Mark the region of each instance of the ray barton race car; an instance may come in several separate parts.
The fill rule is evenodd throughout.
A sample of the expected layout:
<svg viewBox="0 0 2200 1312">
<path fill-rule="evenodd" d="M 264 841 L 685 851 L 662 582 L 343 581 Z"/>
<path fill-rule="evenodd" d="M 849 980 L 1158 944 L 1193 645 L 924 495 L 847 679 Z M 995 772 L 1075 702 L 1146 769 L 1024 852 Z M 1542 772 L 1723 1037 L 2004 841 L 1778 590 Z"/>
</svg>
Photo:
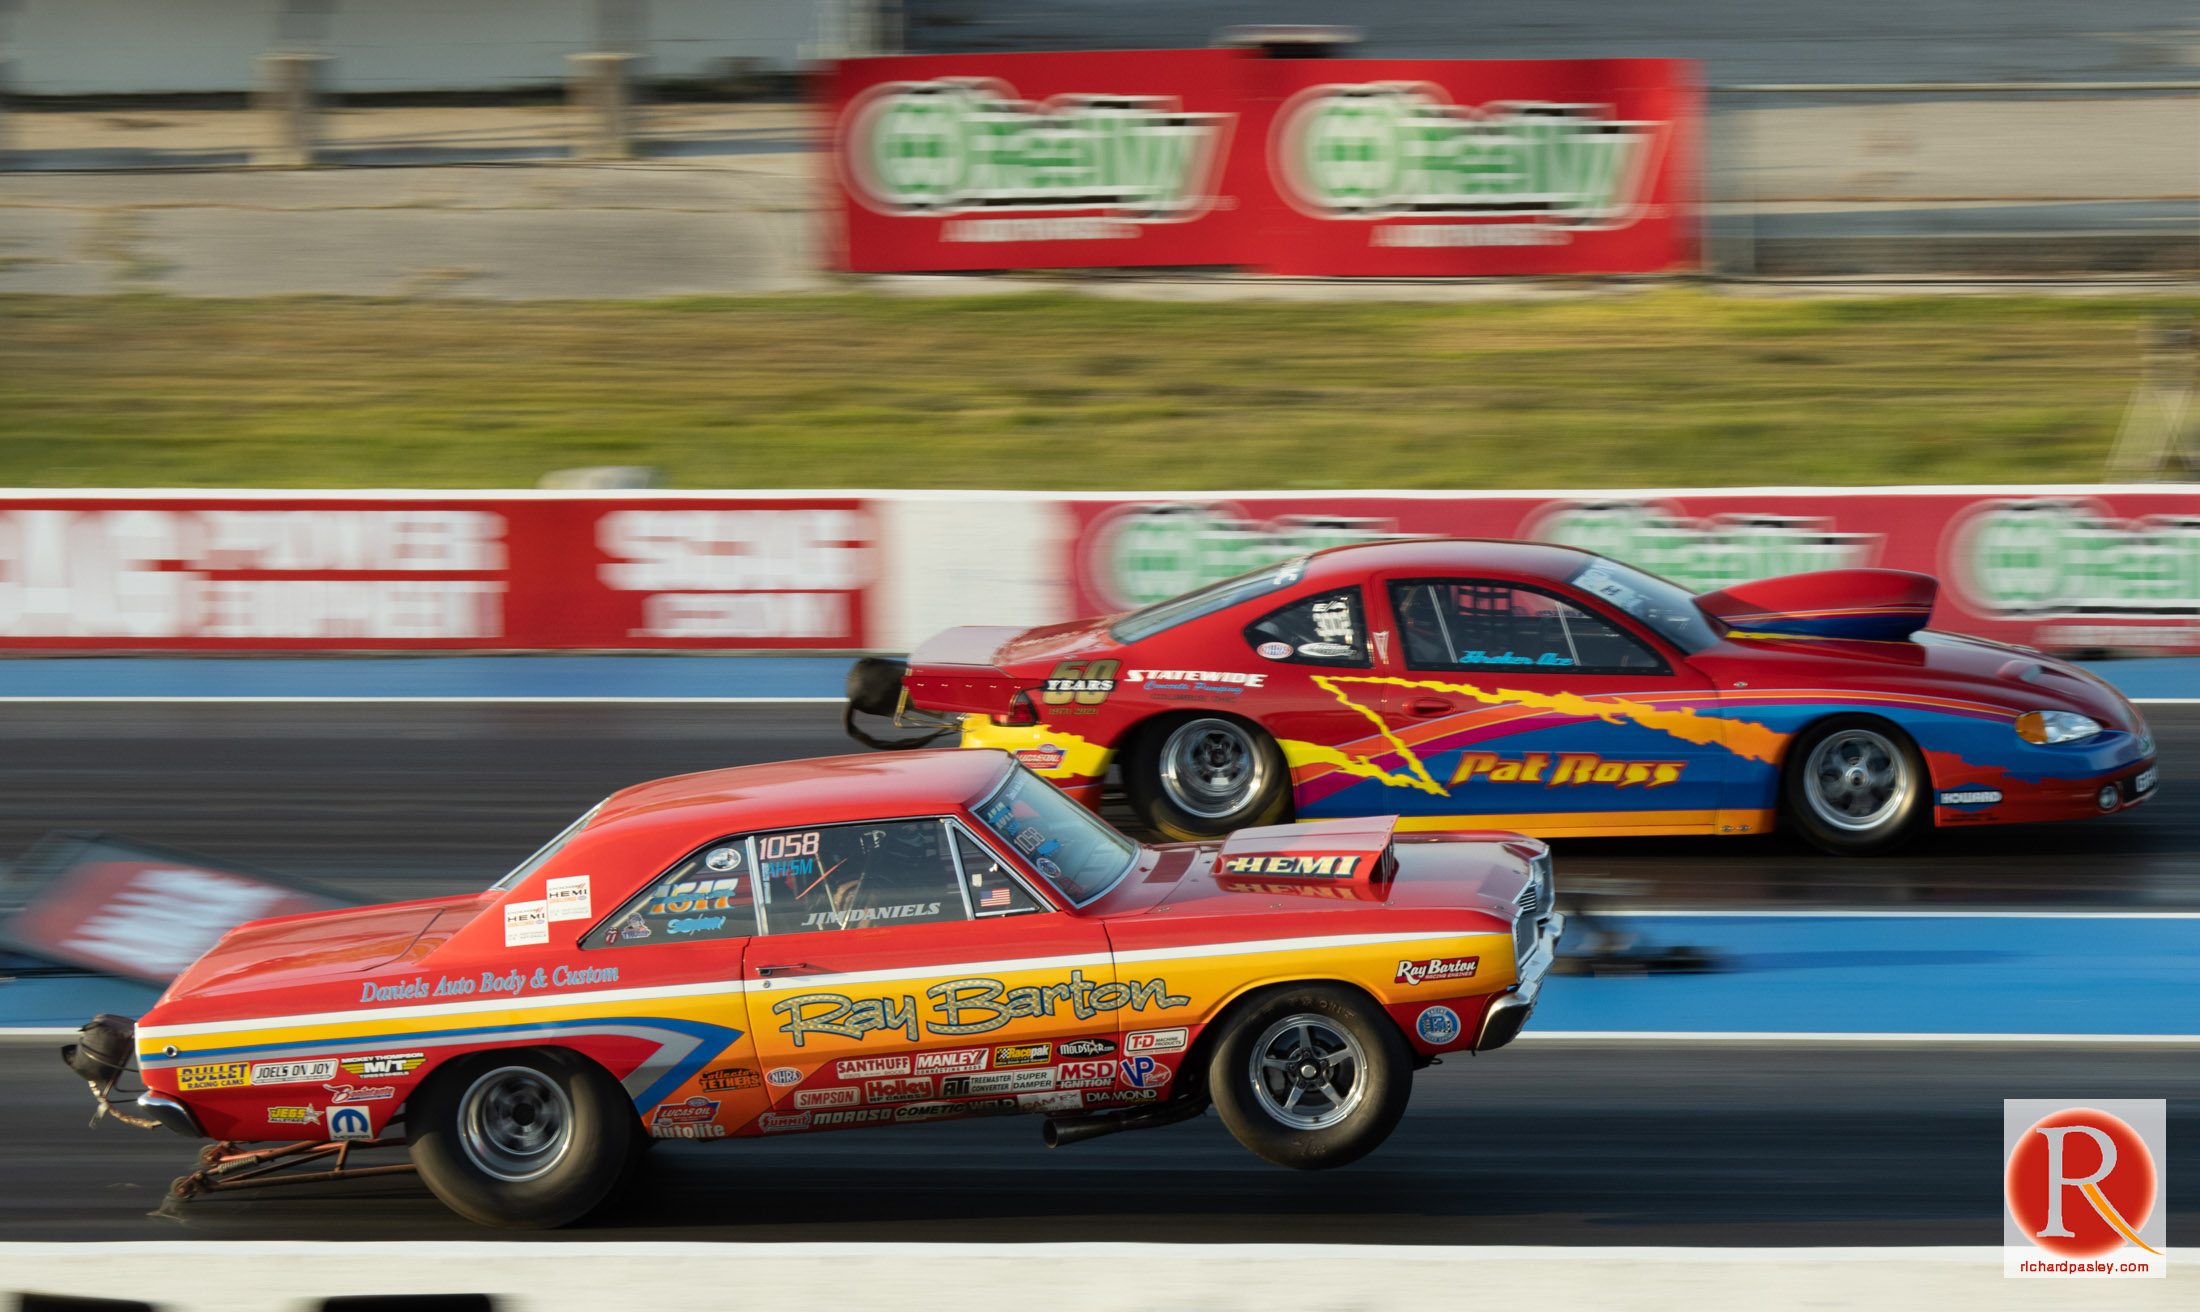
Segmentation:
<svg viewBox="0 0 2200 1312">
<path fill-rule="evenodd" d="M 484 893 L 259 921 L 232 930 L 137 1021 L 100 1016 L 63 1056 L 121 1118 L 217 1140 L 172 1195 L 412 1168 L 453 1210 L 488 1225 L 549 1226 L 576 1219 L 606 1198 L 651 1139 L 724 1140 L 1012 1113 L 1041 1113 L 1049 1145 L 1190 1119 L 1212 1104 L 1240 1142 L 1269 1161 L 1309 1170 L 1347 1164 L 1381 1145 L 1405 1110 L 1414 1073 L 1450 1053 L 1503 1047 L 1528 1021 L 1563 927 L 1544 846 L 1511 834 L 1395 834 L 1388 818 L 1250 831 L 1216 844 L 1137 845 L 1001 752 L 940 751 L 744 767 L 648 783 L 613 795 Z M 351 1167 L 352 1149 L 404 1146 L 412 1166 Z M 132 1112 L 113 1088 L 134 1056 L 147 1089 Z"/>
<path fill-rule="evenodd" d="M 894 745 L 859 728 L 856 711 L 951 725 L 965 747 L 1003 748 L 1093 807 L 1112 766 L 1143 824 L 1181 840 L 1289 820 L 1397 813 L 1400 829 L 1494 827 L 1546 836 L 1757 833 L 1788 825 L 1822 848 L 1851 854 L 1890 850 L 1923 829 L 2079 818 L 2118 811 L 2146 800 L 2157 784 L 2153 738 L 2136 708 L 2095 675 L 2031 650 L 1925 630 L 1938 590 L 1929 575 L 1860 568 L 1789 576 L 1702 595 L 1590 552 L 1545 544 L 1449 539 L 1342 546 L 1273 565 L 1134 612 L 1032 629 L 953 628 L 924 643 L 903 663 L 870 658 L 850 671 L 849 728 L 861 742 Z"/>
</svg>

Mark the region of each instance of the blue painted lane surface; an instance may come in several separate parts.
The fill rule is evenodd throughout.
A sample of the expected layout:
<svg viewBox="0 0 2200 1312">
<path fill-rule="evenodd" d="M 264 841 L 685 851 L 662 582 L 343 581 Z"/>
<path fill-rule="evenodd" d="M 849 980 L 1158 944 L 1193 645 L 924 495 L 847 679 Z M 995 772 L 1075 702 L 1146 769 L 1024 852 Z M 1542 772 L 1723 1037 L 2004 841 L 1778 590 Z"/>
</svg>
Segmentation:
<svg viewBox="0 0 2200 1312">
<path fill-rule="evenodd" d="M 1634 976 L 1553 976 L 1530 1026 L 1543 1031 L 2077 1035 L 2200 1035 L 2200 918 L 1672 915 L 1599 917 L 1598 927 L 1638 936 L 1642 946 L 1706 948 L 1724 968 L 1713 973 Z M 1578 950 L 1582 923 L 1568 929 Z"/>
</svg>

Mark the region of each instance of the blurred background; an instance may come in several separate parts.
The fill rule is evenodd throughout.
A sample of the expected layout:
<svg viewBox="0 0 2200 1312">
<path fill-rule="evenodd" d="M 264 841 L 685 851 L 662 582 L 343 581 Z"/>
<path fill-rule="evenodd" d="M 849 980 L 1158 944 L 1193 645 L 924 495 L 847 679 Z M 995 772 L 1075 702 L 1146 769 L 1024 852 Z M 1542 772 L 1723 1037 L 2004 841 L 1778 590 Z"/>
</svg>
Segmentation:
<svg viewBox="0 0 2200 1312">
<path fill-rule="evenodd" d="M 1545 537 L 1603 549 L 1702 589 L 1828 564 L 1895 564 L 1943 575 L 1941 625 L 2077 655 L 2140 701 L 2159 739 L 2164 783 L 2149 806 L 2105 822 L 1957 833 L 1884 861 L 1828 858 L 1784 837 L 1562 843 L 1558 875 L 1584 929 L 1536 1024 L 1571 1036 L 1433 1094 L 1390 1158 L 1326 1193 L 1243 1167 L 1209 1124 L 1114 1139 L 1030 1171 L 1030 1145 L 972 1125 L 878 1158 L 781 1143 L 755 1149 L 770 1224 L 728 1209 L 714 1176 L 675 1151 L 641 1232 L 817 1238 L 854 1216 L 876 1237 L 1276 1238 L 1597 1243 L 1992 1243 L 1990 1108 L 2003 1091 L 2148 1096 L 2189 1075 L 2200 759 L 2200 414 L 2191 397 L 2200 281 L 2200 15 L 2170 0 L 1869 0 L 1844 6 L 1599 0 L 1246 4 L 1185 0 L 0 0 L 0 859 L 0 1030 L 42 1036 L 102 1008 L 136 1013 L 231 907 L 423 897 L 482 886 L 609 790 L 650 776 L 841 751 L 840 680 L 853 654 L 901 651 L 948 624 L 1044 622 L 1151 600 L 1284 554 L 1399 531 Z M 62 1149 L 83 1110 L 43 1049 L 0 1052 L 0 1101 L 17 1119 L 0 1238 L 134 1237 L 143 1203 L 84 1180 Z M 364 1220 L 336 1196 L 225 1209 L 222 1236 L 434 1235 L 435 1206 L 400 1191 Z M 67 922 L 25 919 L 42 898 L 127 866 L 185 869 L 231 900 L 167 906 L 100 884 Z M 166 1143 L 110 1147 L 113 1175 L 158 1186 Z M 2079 1059 L 2050 1040 L 2121 1035 Z M 1489 1115 L 1517 1133 L 1478 1150 Z"/>
</svg>

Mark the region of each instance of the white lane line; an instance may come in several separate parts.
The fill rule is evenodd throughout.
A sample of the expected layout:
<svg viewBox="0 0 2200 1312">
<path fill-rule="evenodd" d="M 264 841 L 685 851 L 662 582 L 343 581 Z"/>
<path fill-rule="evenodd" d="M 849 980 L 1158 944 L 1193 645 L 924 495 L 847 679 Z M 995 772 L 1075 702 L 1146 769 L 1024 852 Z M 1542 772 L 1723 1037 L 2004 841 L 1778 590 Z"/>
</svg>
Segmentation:
<svg viewBox="0 0 2200 1312">
<path fill-rule="evenodd" d="M 1718 1042 L 1784 1044 L 1934 1044 L 2097 1045 L 2200 1046 L 2200 1035 L 2025 1033 L 1899 1033 L 1688 1031 L 1568 1031 L 1536 1029 L 1530 1026 L 1515 1041 L 1632 1042 L 1704 1043 Z"/>
</svg>

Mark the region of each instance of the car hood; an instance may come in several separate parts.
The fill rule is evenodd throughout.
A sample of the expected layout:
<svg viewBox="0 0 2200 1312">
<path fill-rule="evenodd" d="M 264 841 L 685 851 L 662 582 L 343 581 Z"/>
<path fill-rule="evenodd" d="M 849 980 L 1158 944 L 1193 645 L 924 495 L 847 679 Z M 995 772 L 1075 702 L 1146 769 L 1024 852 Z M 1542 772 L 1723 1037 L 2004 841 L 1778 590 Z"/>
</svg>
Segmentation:
<svg viewBox="0 0 2200 1312">
<path fill-rule="evenodd" d="M 1145 920 L 1335 912 L 1361 907 L 1371 910 L 1470 911 L 1488 917 L 1481 929 L 1509 930 L 1519 896 L 1530 877 L 1525 863 L 1542 845 L 1512 833 L 1411 833 L 1391 839 L 1376 877 L 1364 879 L 1308 878 L 1229 870 L 1231 858 L 1249 850 L 1245 837 L 1261 831 L 1242 831 L 1227 841 L 1175 844 L 1158 848 L 1159 857 L 1107 900 L 1106 912 Z M 1328 850 L 1349 850 L 1349 841 L 1320 844 Z"/>
<path fill-rule="evenodd" d="M 349 976 L 423 958 L 497 901 L 498 894 L 480 894 L 312 913 L 247 923 L 232 930 L 175 980 L 162 1002 L 187 997 L 282 989 Z"/>
</svg>

